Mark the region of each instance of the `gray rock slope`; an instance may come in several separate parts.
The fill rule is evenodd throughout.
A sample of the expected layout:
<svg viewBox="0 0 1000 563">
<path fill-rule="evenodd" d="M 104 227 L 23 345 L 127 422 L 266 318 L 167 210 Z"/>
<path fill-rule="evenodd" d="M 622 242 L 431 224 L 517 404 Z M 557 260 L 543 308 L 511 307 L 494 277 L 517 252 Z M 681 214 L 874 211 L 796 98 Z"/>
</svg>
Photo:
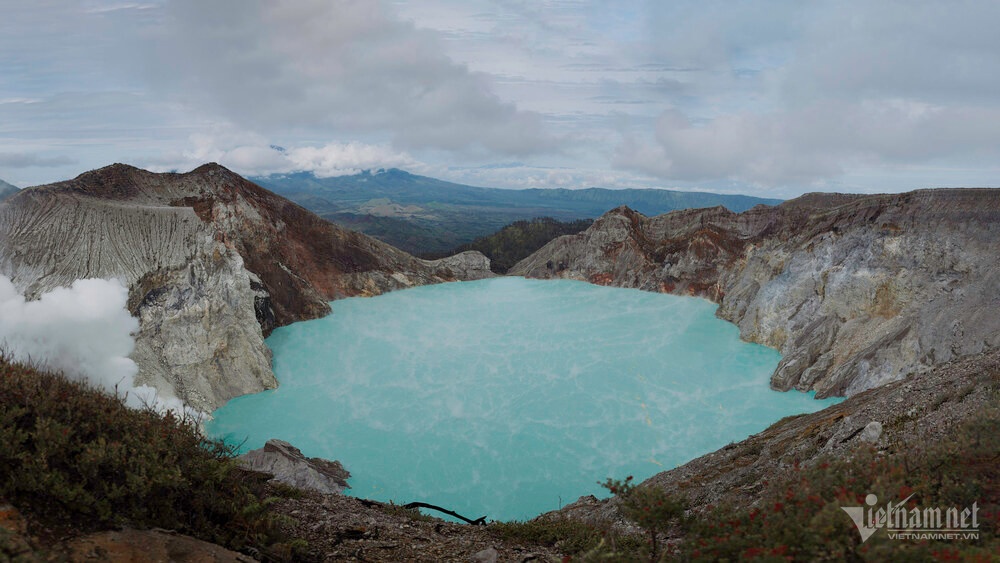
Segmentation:
<svg viewBox="0 0 1000 563">
<path fill-rule="evenodd" d="M 854 394 L 952 360 L 996 348 L 1000 342 L 1000 189 L 940 189 L 890 195 L 852 196 L 836 194 L 810 194 L 775 207 L 759 206 L 738 215 L 721 208 L 680 211 L 649 218 L 623 207 L 609 212 L 582 234 L 558 238 L 515 266 L 510 273 L 530 277 L 579 279 L 602 284 L 706 297 L 720 304 L 717 315 L 738 325 L 744 339 L 774 347 L 784 355 L 770 382 L 777 389 L 817 390 L 817 397 Z"/>
<path fill-rule="evenodd" d="M 437 261 L 422 261 L 378 241 L 340 228 L 212 163 L 185 174 L 157 174 L 118 164 L 83 174 L 74 180 L 24 190 L 0 204 L 0 272 L 30 297 L 81 278 L 119 278 L 130 288 L 129 308 L 141 321 L 133 358 L 141 368 L 136 382 L 151 384 L 165 394 L 179 397 L 193 407 L 209 412 L 233 397 L 277 386 L 263 338 L 275 327 L 329 313 L 329 300 L 352 295 L 372 295 L 413 285 L 490 276 L 488 260 L 479 253 L 467 253 Z"/>
</svg>

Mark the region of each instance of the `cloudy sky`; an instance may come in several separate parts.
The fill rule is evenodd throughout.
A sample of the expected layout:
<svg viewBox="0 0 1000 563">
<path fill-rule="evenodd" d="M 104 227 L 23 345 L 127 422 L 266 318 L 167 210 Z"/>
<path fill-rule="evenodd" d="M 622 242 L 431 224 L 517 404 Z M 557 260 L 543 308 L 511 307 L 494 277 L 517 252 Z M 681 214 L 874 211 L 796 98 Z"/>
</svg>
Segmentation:
<svg viewBox="0 0 1000 563">
<path fill-rule="evenodd" d="M 247 175 L 307 170 L 324 176 L 390 166 L 465 183 L 502 187 L 669 187 L 790 197 L 809 191 L 893 191 L 942 186 L 1000 186 L 1000 2 L 949 0 L 726 1 L 426 0 L 161 0 L 130 2 L 103 0 L 0 0 L 0 178 L 22 186 L 59 180 L 117 161 L 157 170 L 186 170 L 214 160 Z"/>
</svg>

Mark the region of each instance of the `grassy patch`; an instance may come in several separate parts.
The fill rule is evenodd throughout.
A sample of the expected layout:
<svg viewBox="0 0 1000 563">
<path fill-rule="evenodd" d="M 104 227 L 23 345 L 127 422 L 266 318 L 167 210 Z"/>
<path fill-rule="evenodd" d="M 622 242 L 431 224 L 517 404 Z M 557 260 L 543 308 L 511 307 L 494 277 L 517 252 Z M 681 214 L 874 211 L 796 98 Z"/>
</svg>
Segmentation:
<svg viewBox="0 0 1000 563">
<path fill-rule="evenodd" d="M 8 361 L 0 356 L 0 497 L 22 511 L 31 521 L 64 535 L 125 527 L 170 529 L 234 549 L 291 558 L 294 546 L 278 532 L 278 522 L 267 508 L 276 499 L 267 495 L 266 476 L 238 469 L 231 450 L 220 442 L 207 440 L 199 434 L 194 421 L 173 415 L 126 408 L 122 400 L 83 384 Z"/>
</svg>

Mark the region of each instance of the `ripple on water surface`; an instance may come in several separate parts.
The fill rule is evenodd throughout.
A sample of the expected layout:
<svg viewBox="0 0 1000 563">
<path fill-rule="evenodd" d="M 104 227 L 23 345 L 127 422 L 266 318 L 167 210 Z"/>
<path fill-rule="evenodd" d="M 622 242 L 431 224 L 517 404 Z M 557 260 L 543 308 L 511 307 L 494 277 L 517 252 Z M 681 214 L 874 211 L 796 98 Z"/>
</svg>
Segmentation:
<svg viewBox="0 0 1000 563">
<path fill-rule="evenodd" d="M 309 456 L 339 459 L 352 474 L 349 494 L 381 500 L 430 502 L 470 516 L 500 520 L 529 518 L 588 494 L 603 495 L 596 481 L 633 475 L 640 480 L 759 431 L 785 415 L 815 411 L 829 404 L 808 394 L 771 392 L 767 382 L 780 357 L 777 351 L 740 341 L 737 327 L 714 317 L 716 306 L 705 300 L 590 285 L 582 282 L 503 278 L 414 288 L 373 298 L 353 298 L 334 302 L 332 316 L 279 328 L 269 337 L 279 389 L 235 399 L 215 412 L 208 431 L 254 449 L 270 438 L 286 439 Z"/>
</svg>

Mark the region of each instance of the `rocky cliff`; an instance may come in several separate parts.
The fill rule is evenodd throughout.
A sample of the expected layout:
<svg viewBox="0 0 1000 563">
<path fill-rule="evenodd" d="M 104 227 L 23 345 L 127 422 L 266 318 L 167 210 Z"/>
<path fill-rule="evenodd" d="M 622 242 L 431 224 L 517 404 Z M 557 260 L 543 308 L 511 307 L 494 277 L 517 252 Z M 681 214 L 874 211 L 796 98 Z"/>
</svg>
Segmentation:
<svg viewBox="0 0 1000 563">
<path fill-rule="evenodd" d="M 201 410 L 212 410 L 232 397 L 276 386 L 264 337 L 275 327 L 328 314 L 330 300 L 348 296 L 371 295 L 415 285 L 490 276 L 488 259 L 477 253 L 466 253 L 436 261 L 422 261 L 376 240 L 341 228 L 213 163 L 184 174 L 157 174 L 117 163 L 64 182 L 24 190 L 0 204 L 0 275 L 9 276 L 18 288 L 30 297 L 81 278 L 119 278 L 130 288 L 129 308 L 141 321 L 133 358 L 141 369 L 136 383 L 149 383 Z"/>
<path fill-rule="evenodd" d="M 974 355 L 1000 345 L 1000 265 L 1000 189 L 941 189 L 890 195 L 809 194 L 774 207 L 759 206 L 740 214 L 718 208 L 679 211 L 650 218 L 623 207 L 610 211 L 582 234 L 558 238 L 514 267 L 510 273 L 529 277 L 582 279 L 594 283 L 705 297 L 719 303 L 718 316 L 738 325 L 744 339 L 777 348 L 784 355 L 771 380 L 775 389 L 817 390 L 817 397 L 848 396 L 958 358 Z"/>
</svg>

